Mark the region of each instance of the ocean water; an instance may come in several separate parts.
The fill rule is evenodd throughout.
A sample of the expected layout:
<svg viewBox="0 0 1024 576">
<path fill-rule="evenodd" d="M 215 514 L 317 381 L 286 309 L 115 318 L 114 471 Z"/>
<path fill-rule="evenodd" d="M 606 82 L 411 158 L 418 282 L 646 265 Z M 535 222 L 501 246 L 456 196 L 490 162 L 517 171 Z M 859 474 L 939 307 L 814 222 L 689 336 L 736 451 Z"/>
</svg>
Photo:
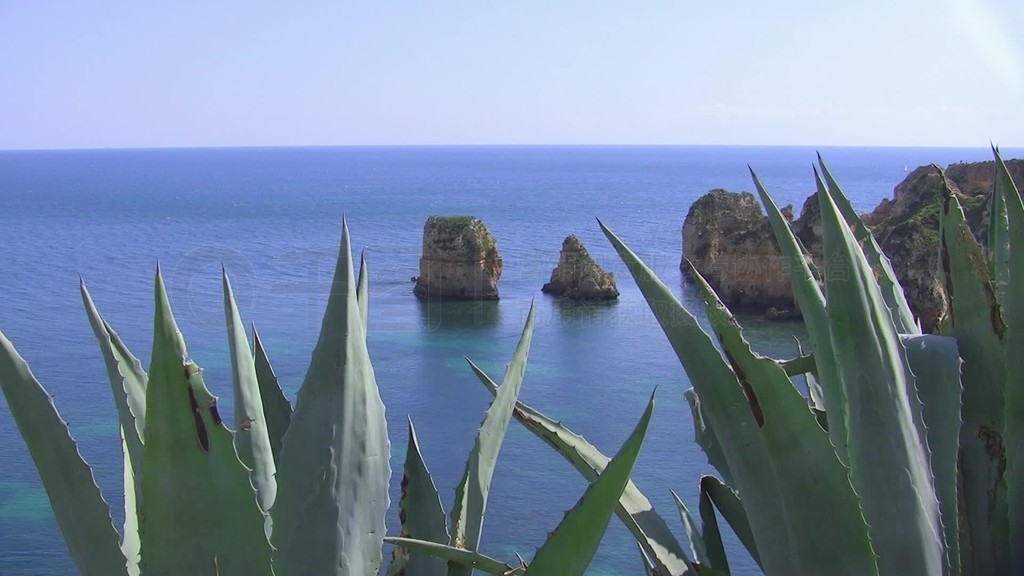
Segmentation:
<svg viewBox="0 0 1024 576">
<path fill-rule="evenodd" d="M 336 254 L 342 214 L 348 217 L 354 247 L 365 252 L 370 272 L 370 351 L 387 414 L 392 445 L 392 502 L 395 509 L 407 436 L 406 416 L 414 420 L 423 451 L 447 510 L 490 397 L 464 364 L 466 355 L 499 379 L 518 338 L 532 299 L 537 304 L 537 326 L 521 399 L 569 425 L 607 453 L 613 453 L 629 433 L 654 388 L 659 402 L 633 478 L 682 540 L 683 534 L 669 489 L 695 507 L 698 477 L 712 471 L 693 439 L 691 418 L 682 395 L 688 380 L 639 293 L 594 221 L 599 216 L 659 273 L 689 308 L 702 316 L 693 288 L 681 283 L 681 225 L 691 203 L 708 189 L 752 190 L 747 163 L 756 170 L 779 203 L 800 206 L 813 187 L 814 149 L 794 147 L 360 147 L 354 148 L 220 149 L 0 152 L 0 325 L 50 392 L 92 467 L 116 518 L 121 518 L 120 444 L 105 369 L 81 305 L 77 284 L 81 274 L 105 317 L 146 365 L 151 343 L 153 274 L 159 261 L 191 357 L 205 369 L 207 385 L 222 398 L 222 413 L 230 414 L 230 376 L 219 277 L 221 264 L 229 271 L 244 320 L 256 323 L 287 394 L 294 398 L 316 338 Z M 483 550 L 502 559 L 529 558 L 587 486 L 573 468 L 529 432 L 513 422 L 500 456 L 484 527 Z M 74 572 L 32 462 L 0 397 L 0 575 L 68 575 Z M 504 261 L 500 303 L 421 303 L 412 295 L 410 277 L 417 275 L 423 222 L 431 214 L 471 214 L 482 218 L 495 236 Z M 988 149 L 825 148 L 823 154 L 858 210 L 871 210 L 916 165 L 989 159 Z M 622 298 L 609 306 L 568 306 L 541 293 L 566 234 L 577 233 L 599 263 L 616 273 Z M 588 575 L 641 574 L 636 547 L 624 527 L 614 518 Z M 791 357 L 801 325 L 747 319 L 747 335 L 760 353 Z M 757 569 L 730 538 L 734 574 L 757 574 Z M 398 523 L 393 510 L 387 528 L 397 534 Z"/>
</svg>

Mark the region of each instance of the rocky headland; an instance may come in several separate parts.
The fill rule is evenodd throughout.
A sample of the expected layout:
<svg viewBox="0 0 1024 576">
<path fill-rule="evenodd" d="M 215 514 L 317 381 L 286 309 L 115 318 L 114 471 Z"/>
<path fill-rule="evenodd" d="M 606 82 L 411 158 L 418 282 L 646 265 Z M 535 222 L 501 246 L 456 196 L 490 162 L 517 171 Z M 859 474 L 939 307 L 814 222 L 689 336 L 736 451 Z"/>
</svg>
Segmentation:
<svg viewBox="0 0 1024 576">
<path fill-rule="evenodd" d="M 499 296 L 497 284 L 502 272 L 502 260 L 497 248 L 497 243 L 481 220 L 471 216 L 430 216 L 424 226 L 419 275 L 413 292 L 422 299 L 497 300 Z"/>
<path fill-rule="evenodd" d="M 606 301 L 615 299 L 620 295 L 615 283 L 614 274 L 604 271 L 589 254 L 584 246 L 575 235 L 569 235 L 563 242 L 558 263 L 551 275 L 550 281 L 542 287 L 542 292 L 577 301 Z"/>
<path fill-rule="evenodd" d="M 789 317 L 798 315 L 788 278 L 789 270 L 777 248 L 771 228 L 759 204 L 751 194 L 712 190 L 692 205 L 683 225 L 683 271 L 687 258 L 718 292 L 723 301 L 738 310 L 775 317 Z M 946 305 L 938 272 L 938 235 L 943 183 L 939 172 L 934 166 L 922 166 L 911 172 L 895 189 L 892 199 L 885 199 L 871 212 L 862 216 L 891 262 L 912 309 L 926 330 L 930 330 L 945 312 Z M 979 241 L 986 245 L 988 222 L 987 203 L 992 187 L 995 170 L 994 162 L 955 163 L 944 170 L 964 208 L 967 220 Z M 805 201 L 799 217 L 793 220 L 792 210 L 783 209 L 795 234 L 809 251 L 813 260 L 820 264 L 822 251 L 820 215 L 816 193 Z M 1019 190 L 1024 189 L 1024 160 L 1009 160 L 1007 166 Z"/>
</svg>

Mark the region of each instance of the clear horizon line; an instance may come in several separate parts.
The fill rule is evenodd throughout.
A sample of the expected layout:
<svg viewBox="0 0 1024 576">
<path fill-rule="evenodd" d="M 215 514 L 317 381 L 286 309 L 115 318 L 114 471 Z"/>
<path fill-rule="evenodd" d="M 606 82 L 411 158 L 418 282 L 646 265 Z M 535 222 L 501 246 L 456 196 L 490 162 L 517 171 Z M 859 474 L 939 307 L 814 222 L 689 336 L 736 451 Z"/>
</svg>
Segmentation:
<svg viewBox="0 0 1024 576">
<path fill-rule="evenodd" d="M 604 143 L 512 144 L 493 143 L 479 144 L 450 144 L 428 143 L 422 144 L 282 144 L 206 145 L 184 146 L 175 145 L 157 146 L 68 147 L 38 148 L 0 148 L 0 153 L 9 152 L 61 152 L 114 151 L 169 151 L 173 150 L 296 149 L 367 148 L 619 148 L 760 148 L 857 149 L 882 149 L 955 150 L 980 149 L 991 150 L 991 144 L 979 146 L 953 145 L 930 146 L 916 145 L 875 145 L 857 144 L 851 145 L 829 144 L 825 145 L 803 144 L 642 144 L 635 143 L 625 144 Z M 998 145 L 1003 150 L 1024 150 L 1024 146 L 1012 146 Z"/>
</svg>

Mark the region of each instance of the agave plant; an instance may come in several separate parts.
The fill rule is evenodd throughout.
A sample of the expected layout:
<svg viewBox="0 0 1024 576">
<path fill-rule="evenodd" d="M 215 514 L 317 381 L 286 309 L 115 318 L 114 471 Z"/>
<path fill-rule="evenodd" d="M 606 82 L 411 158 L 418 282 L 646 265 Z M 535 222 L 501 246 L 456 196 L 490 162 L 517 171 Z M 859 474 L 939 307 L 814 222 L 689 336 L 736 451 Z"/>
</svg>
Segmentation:
<svg viewBox="0 0 1024 576">
<path fill-rule="evenodd" d="M 284 396 L 257 332 L 251 349 L 226 272 L 222 278 L 234 397 L 233 431 L 226 424 L 198 366 L 188 358 L 183 337 L 175 323 L 159 268 L 156 275 L 153 350 L 148 372 L 101 315 L 83 283 L 80 291 L 107 368 L 118 417 L 123 452 L 125 521 L 119 534 L 92 474 L 51 398 L 6 337 L 0 332 L 0 389 L 36 465 L 74 564 L 82 575 L 325 575 L 370 576 L 380 573 L 389 497 L 390 446 L 382 403 L 367 350 L 368 278 L 363 260 L 356 280 L 347 225 L 343 225 L 341 247 L 317 345 L 294 405 Z M 478 553 L 484 515 L 496 460 L 521 388 L 533 327 L 532 309 L 501 387 L 476 368 L 497 394 L 486 415 L 456 493 L 449 529 L 434 485 L 422 459 L 411 421 L 400 509 L 403 536 L 387 539 L 396 545 L 389 574 L 469 576 L 475 568 L 491 574 L 581 575 L 595 552 L 634 465 L 652 415 L 654 398 L 620 451 L 538 551 L 529 566 L 522 560 L 516 568 Z"/>
<path fill-rule="evenodd" d="M 812 346 L 811 354 L 785 361 L 758 356 L 744 339 L 738 322 L 695 268 L 689 266 L 705 303 L 713 335 L 706 333 L 665 284 L 603 223 L 598 223 L 630 271 L 694 386 L 684 394 L 693 413 L 696 439 L 721 477 L 703 476 L 699 486 L 699 525 L 676 496 L 689 547 L 686 553 L 644 496 L 630 483 L 619 500 L 618 515 L 637 539 L 647 575 L 729 574 L 716 509 L 765 574 L 978 575 L 1024 573 L 1024 292 L 1024 205 L 996 149 L 996 172 L 992 195 L 989 249 L 986 256 L 968 229 L 957 196 L 947 180 L 941 220 L 941 258 L 950 312 L 939 335 L 921 334 L 889 262 L 823 162 L 815 173 L 822 216 L 825 268 L 818 271 L 756 175 L 751 172 L 781 249 L 790 262 L 790 277 Z M 578 435 L 520 402 L 515 417 L 566 458 L 587 478 L 598 474 L 608 460 Z M 806 398 L 795 383 L 805 380 Z"/>
</svg>

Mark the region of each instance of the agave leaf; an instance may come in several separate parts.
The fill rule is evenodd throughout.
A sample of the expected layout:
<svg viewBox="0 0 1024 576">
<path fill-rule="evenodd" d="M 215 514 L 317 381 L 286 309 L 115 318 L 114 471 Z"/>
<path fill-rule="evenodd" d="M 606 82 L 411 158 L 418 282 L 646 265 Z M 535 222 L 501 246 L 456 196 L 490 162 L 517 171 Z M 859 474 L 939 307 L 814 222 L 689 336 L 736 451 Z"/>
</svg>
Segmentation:
<svg viewBox="0 0 1024 576">
<path fill-rule="evenodd" d="M 51 397 L 34 376 L 27 364 L 4 334 L 0 331 L 0 386 L 11 414 L 35 464 L 50 501 L 54 515 L 79 574 L 90 576 L 127 574 L 126 561 L 119 547 L 118 536 L 111 519 L 109 507 L 102 497 L 90 467 L 83 459 L 65 421 L 60 416 Z"/>
<path fill-rule="evenodd" d="M 360 258 L 360 264 L 357 282 L 356 297 L 359 308 L 360 318 L 363 326 L 364 334 L 367 334 L 369 304 L 368 287 L 368 273 L 366 264 L 365 255 L 361 253 Z"/>
<path fill-rule="evenodd" d="M 141 482 L 141 477 L 136 477 L 128 449 L 124 429 L 119 430 L 122 442 L 123 482 L 124 495 L 123 502 L 125 515 L 121 543 L 121 553 L 125 557 L 128 576 L 139 576 L 140 572 L 139 564 L 141 560 L 141 540 L 139 532 L 139 524 L 136 486 L 136 482 Z"/>
<path fill-rule="evenodd" d="M 816 370 L 814 358 L 813 354 L 804 355 L 801 350 L 800 355 L 788 360 L 778 361 L 789 377 L 801 375 L 807 373 L 812 373 Z"/>
<path fill-rule="evenodd" d="M 744 506 L 735 492 L 716 478 L 705 474 L 700 481 L 700 493 L 708 498 L 716 507 L 756 563 L 763 569 L 754 536 L 750 526 Z"/>
<path fill-rule="evenodd" d="M 292 406 L 281 388 L 277 377 L 272 367 L 255 326 L 252 327 L 255 371 L 260 391 L 260 396 L 268 437 L 275 462 L 275 468 L 280 465 L 280 452 L 284 435 L 290 423 L 292 412 Z"/>
<path fill-rule="evenodd" d="M 889 312 L 896 333 L 916 334 L 921 332 L 919 325 L 915 322 L 903 297 L 902 290 L 892 270 L 888 260 L 881 251 L 870 232 L 856 214 L 849 201 L 832 178 L 827 186 L 816 168 L 814 172 L 820 205 L 822 195 L 827 195 L 839 212 L 856 243 L 857 252 L 864 258 L 871 270 L 876 290 Z M 923 416 L 923 408 L 915 386 L 913 373 L 909 370 L 905 355 L 905 350 L 900 350 L 903 354 L 901 358 L 906 380 L 912 383 L 905 388 L 912 421 L 917 429 L 919 438 L 924 444 L 927 452 L 927 431 Z M 830 262 L 840 276 L 844 275 L 845 260 L 840 255 L 837 260 Z M 819 163 L 823 164 L 819 155 Z"/>
<path fill-rule="evenodd" d="M 357 576 L 376 575 L 381 564 L 386 512 L 389 506 L 390 450 L 384 411 L 366 345 L 357 299 L 347 223 L 343 227 L 340 251 L 318 341 L 284 438 L 278 471 L 278 492 L 272 514 L 274 524 L 275 570 L 278 576 L 334 575 Z"/>
<path fill-rule="evenodd" d="M 988 263 L 990 276 L 993 281 L 997 300 L 1005 307 L 1009 304 L 1006 295 L 1009 282 L 1010 234 L 1008 208 L 1013 209 L 1010 203 L 1019 202 L 1019 194 L 997 150 L 993 146 L 993 152 L 996 157 L 996 173 L 993 189 L 989 199 Z"/>
<path fill-rule="evenodd" d="M 399 516 L 402 522 L 401 531 L 402 537 L 429 541 L 444 544 L 450 540 L 444 512 L 436 486 L 423 460 L 419 447 L 413 422 L 410 417 L 409 422 L 409 436 L 402 485 L 402 494 L 399 506 Z M 416 552 L 410 553 L 398 546 L 394 546 L 394 562 L 400 560 L 403 566 L 393 573 L 399 575 L 408 574 L 412 576 L 445 576 L 447 572 L 447 564 L 442 560 Z"/>
<path fill-rule="evenodd" d="M 888 257 L 883 252 L 869 229 L 856 212 L 849 200 L 844 194 L 819 153 L 818 162 L 825 180 L 825 189 L 838 208 L 845 222 L 850 228 L 863 253 L 875 275 L 881 295 L 890 311 L 894 325 L 899 333 L 908 334 L 921 333 Z"/>
<path fill-rule="evenodd" d="M 534 308 L 532 304 L 519 342 L 492 403 L 487 411 L 468 459 L 462 479 L 456 489 L 454 505 L 451 514 L 451 543 L 456 547 L 476 552 L 479 545 L 490 486 L 498 456 L 519 395 L 524 375 L 534 327 Z M 472 573 L 472 568 L 459 564 L 452 564 L 449 568 L 450 576 L 467 576 Z"/>
<path fill-rule="evenodd" d="M 267 428 L 254 360 L 226 270 L 222 270 L 225 315 L 232 369 L 233 403 L 235 424 L 234 443 L 239 459 L 251 470 L 250 476 L 261 510 L 265 513 L 269 512 L 276 496 L 276 467 Z M 269 521 L 266 528 L 269 536 L 270 528 Z"/>
<path fill-rule="evenodd" d="M 137 499 L 142 494 L 141 475 L 134 472 L 142 470 L 143 443 L 142 439 L 145 423 L 145 399 L 148 377 L 138 358 L 134 356 L 108 324 L 103 320 L 86 287 L 84 281 L 80 281 L 80 290 L 86 312 L 103 356 L 119 421 L 120 434 L 123 445 L 124 508 L 125 512 L 121 546 L 130 576 L 138 575 L 141 543 L 138 532 Z"/>
<path fill-rule="evenodd" d="M 877 570 L 866 523 L 857 497 L 850 482 L 849 471 L 839 460 L 827 435 L 818 424 L 805 399 L 792 384 L 782 366 L 774 360 L 756 355 L 743 337 L 739 324 L 703 277 L 691 266 L 690 271 L 698 286 L 706 303 L 707 316 L 750 403 L 769 456 L 770 468 L 762 472 L 774 475 L 780 488 L 776 496 L 782 502 L 784 513 L 780 520 L 790 536 L 800 574 L 871 574 Z"/>
<path fill-rule="evenodd" d="M 911 369 L 917 377 L 917 389 L 921 397 L 926 421 L 929 425 L 927 431 L 928 444 L 931 450 L 931 466 L 936 485 L 936 493 L 939 499 L 949 573 L 954 576 L 960 573 L 959 526 L 959 517 L 957 509 L 957 464 L 961 418 L 960 413 L 962 388 L 960 378 L 961 363 L 955 339 L 941 335 L 901 335 Z"/>
<path fill-rule="evenodd" d="M 804 370 L 802 373 L 808 393 L 809 404 L 817 411 L 824 415 L 825 405 L 824 394 L 820 384 L 815 376 L 816 366 L 811 366 L 812 369 Z M 794 336 L 799 354 L 798 358 L 803 357 L 803 350 L 800 341 Z M 797 374 L 783 363 L 788 375 L 792 377 L 799 374 Z M 806 357 L 810 358 L 813 365 L 814 358 L 813 355 L 807 355 Z M 824 427 L 827 431 L 827 421 Z"/>
<path fill-rule="evenodd" d="M 145 426 L 146 392 L 148 377 L 139 360 L 131 353 L 118 336 L 102 318 L 93 301 L 83 281 L 80 281 L 80 290 L 86 312 L 104 358 L 120 425 L 124 433 L 129 455 L 134 469 L 141 470 L 143 446 L 142 437 Z M 141 477 L 134 480 L 136 492 L 141 492 Z"/>
<path fill-rule="evenodd" d="M 699 496 L 699 512 L 702 523 L 701 531 L 704 543 L 710 562 L 711 567 L 725 573 L 730 573 L 729 564 L 722 539 L 712 501 L 707 493 L 702 490 Z"/>
<path fill-rule="evenodd" d="M 1007 467 L 1006 478 L 1008 510 L 1017 511 L 1010 516 L 1011 568 L 1012 573 L 1024 573 L 1024 512 L 1024 453 L 1024 375 L 1024 355 L 1019 352 L 1024 349 L 1024 305 L 1021 301 L 1021 291 L 1024 286 L 1024 204 L 999 153 L 995 150 L 997 168 L 996 183 L 1003 197 L 1007 215 L 1009 254 L 1007 259 L 1006 296 L 1001 300 L 1006 326 L 1006 350 L 1010 351 L 1006 358 L 1005 417 L 1005 440 Z"/>
<path fill-rule="evenodd" d="M 644 550 L 643 546 L 637 541 L 637 545 L 644 571 L 644 576 L 656 576 L 655 567 L 653 563 Z"/>
<path fill-rule="evenodd" d="M 670 491 L 672 495 L 680 515 L 690 548 L 691 555 L 695 561 L 703 565 L 710 566 L 727 566 L 727 562 L 723 564 L 712 563 L 709 558 L 704 536 L 701 529 L 693 518 L 685 504 L 675 491 Z M 717 545 L 721 546 L 720 534 L 717 533 L 717 524 L 715 527 L 715 533 L 718 537 Z M 724 549 L 720 558 L 724 559 Z"/>
<path fill-rule="evenodd" d="M 465 566 L 471 569 L 478 569 L 486 573 L 498 576 L 521 576 L 526 572 L 523 568 L 513 567 L 508 564 L 479 553 L 448 545 L 429 541 L 397 537 L 388 537 L 384 540 L 393 545 L 448 561 L 451 564 Z"/>
<path fill-rule="evenodd" d="M 590 563 L 604 535 L 620 496 L 628 481 L 644 440 L 654 407 L 653 393 L 644 413 L 631 434 L 597 479 L 591 483 L 576 506 L 567 512 L 561 523 L 549 536 L 534 557 L 527 571 L 531 576 L 582 576 Z"/>
<path fill-rule="evenodd" d="M 739 491 L 758 505 L 749 517 L 766 573 L 790 574 L 799 572 L 799 560 L 785 531 L 778 529 L 778 519 L 784 517 L 785 510 L 777 495 L 782 489 L 771 470 L 771 458 L 751 407 L 732 369 L 725 361 L 711 339 L 698 324 L 696 318 L 681 305 L 671 290 L 616 236 L 601 223 L 602 229 L 630 271 L 683 366 L 701 401 L 701 410 L 716 435 Z"/>
<path fill-rule="evenodd" d="M 938 574 L 944 572 L 945 560 L 938 503 L 931 472 L 926 438 L 920 433 L 921 406 L 916 393 L 914 377 L 907 366 L 906 353 L 869 264 L 829 194 L 819 194 L 823 226 L 824 254 L 827 264 L 825 280 L 833 348 L 847 402 L 851 475 L 856 492 L 860 495 L 873 546 L 879 558 L 879 572 L 886 574 Z"/>
<path fill-rule="evenodd" d="M 988 266 L 983 254 L 967 225 L 958 200 L 946 181 L 941 234 L 941 261 L 946 281 L 945 291 L 950 301 L 950 335 L 956 337 L 964 364 L 962 369 L 963 395 L 960 465 L 963 477 L 962 492 L 965 503 L 965 529 L 970 545 L 962 559 L 965 574 L 1009 574 L 1009 531 L 1007 510 L 1006 459 L 1003 436 L 1005 415 L 1004 394 L 1007 374 L 1006 367 L 1005 328 L 988 273 Z"/>
<path fill-rule="evenodd" d="M 825 297 L 799 243 L 779 209 L 752 169 L 751 174 L 782 254 L 790 263 L 789 270 L 794 296 L 805 322 L 815 358 L 817 380 L 820 385 L 828 420 L 829 437 L 841 461 L 848 464 L 846 399 L 839 380 L 829 325 Z M 825 195 L 819 186 L 819 197 Z"/>
<path fill-rule="evenodd" d="M 693 574 L 681 546 L 663 519 L 657 512 L 647 497 L 630 480 L 620 497 L 616 514 L 633 535 L 647 556 L 656 562 L 663 576 L 679 576 Z M 525 427 L 546 443 L 573 465 L 588 482 L 593 482 L 606 467 L 610 459 L 582 437 L 566 427 L 529 406 L 517 401 L 513 416 Z M 481 382 L 493 395 L 497 393 L 498 387 L 491 378 L 472 362 L 468 361 L 471 368 Z"/>
<path fill-rule="evenodd" d="M 270 574 L 270 545 L 263 529 L 265 518 L 257 503 L 247 470 L 237 457 L 231 434 L 221 423 L 215 399 L 206 388 L 199 367 L 188 359 L 184 341 L 172 315 L 163 281 L 158 269 L 155 293 L 156 307 L 152 359 L 149 372 L 142 477 L 144 499 L 139 512 L 142 550 L 141 570 L 148 576 L 187 574 L 199 576 Z"/>
<path fill-rule="evenodd" d="M 702 411 L 699 397 L 693 388 L 689 388 L 683 394 L 690 407 L 694 426 L 694 433 L 695 441 L 701 448 L 710 463 L 727 482 L 732 482 L 732 474 L 730 470 L 723 451 L 714 431 L 710 426 Z"/>
</svg>

